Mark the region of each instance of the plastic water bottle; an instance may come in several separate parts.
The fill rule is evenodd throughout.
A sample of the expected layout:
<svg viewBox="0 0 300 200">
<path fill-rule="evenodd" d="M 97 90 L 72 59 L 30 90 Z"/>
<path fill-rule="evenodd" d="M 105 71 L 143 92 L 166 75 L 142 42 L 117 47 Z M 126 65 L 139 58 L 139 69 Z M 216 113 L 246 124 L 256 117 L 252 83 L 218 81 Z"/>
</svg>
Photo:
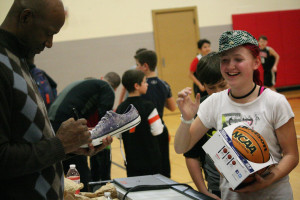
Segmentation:
<svg viewBox="0 0 300 200">
<path fill-rule="evenodd" d="M 111 196 L 111 192 L 105 192 L 104 195 L 106 200 L 112 200 Z"/>
<path fill-rule="evenodd" d="M 76 168 L 76 165 L 75 164 L 71 164 L 67 174 L 66 177 L 67 178 L 77 183 L 78 184 L 80 184 L 80 175 Z M 79 194 L 80 190 L 78 190 L 74 193 L 76 194 Z"/>
</svg>

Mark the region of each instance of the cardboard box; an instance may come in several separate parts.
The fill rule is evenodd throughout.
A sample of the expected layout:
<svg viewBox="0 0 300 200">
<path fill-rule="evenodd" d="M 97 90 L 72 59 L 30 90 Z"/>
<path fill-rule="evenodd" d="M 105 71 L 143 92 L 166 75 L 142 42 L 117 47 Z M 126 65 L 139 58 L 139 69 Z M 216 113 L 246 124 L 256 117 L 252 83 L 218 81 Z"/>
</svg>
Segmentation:
<svg viewBox="0 0 300 200">
<path fill-rule="evenodd" d="M 219 171 L 227 180 L 232 188 L 232 189 L 236 189 L 248 176 L 254 173 L 263 168 L 277 163 L 273 158 L 273 157 L 270 153 L 270 158 L 268 162 L 264 163 L 254 163 L 246 159 L 237 152 L 233 145 L 232 140 L 232 134 L 235 128 L 239 126 L 246 126 L 250 128 L 247 123 L 239 122 L 224 128 L 224 129 L 217 131 L 203 146 L 204 151 L 208 154 L 213 161 L 216 167 Z"/>
</svg>

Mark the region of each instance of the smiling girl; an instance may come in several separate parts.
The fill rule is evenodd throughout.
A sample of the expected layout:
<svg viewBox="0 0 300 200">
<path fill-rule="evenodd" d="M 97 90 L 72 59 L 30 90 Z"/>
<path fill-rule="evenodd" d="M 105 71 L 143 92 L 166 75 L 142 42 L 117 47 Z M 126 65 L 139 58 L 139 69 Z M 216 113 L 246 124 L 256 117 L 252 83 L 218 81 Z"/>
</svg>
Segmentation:
<svg viewBox="0 0 300 200">
<path fill-rule="evenodd" d="M 293 195 L 289 180 L 288 174 L 298 165 L 299 158 L 294 120 L 294 114 L 288 102 L 284 96 L 268 89 L 264 89 L 260 84 L 258 69 L 260 65 L 259 49 L 257 41 L 252 35 L 245 31 L 227 31 L 222 34 L 219 41 L 219 53 L 221 62 L 220 67 L 222 75 L 229 85 L 230 89 L 214 94 L 209 97 L 199 107 L 199 94 L 196 98 L 196 102 L 192 102 L 190 95 L 190 90 L 187 88 L 178 93 L 177 103 L 182 115 L 182 121 L 176 133 L 174 146 L 177 153 L 183 153 L 192 148 L 197 141 L 201 138 L 208 129 L 213 128 L 219 130 L 231 124 L 232 118 L 234 122 L 247 121 L 251 128 L 258 132 L 264 137 L 268 144 L 270 152 L 279 164 L 272 168 L 269 174 L 263 177 L 256 175 L 256 181 L 250 185 L 238 190 L 232 191 L 226 179 L 221 177 L 220 187 L 221 191 L 222 199 L 228 199 L 232 200 L 239 199 L 293 199 Z M 192 122 L 193 116 L 197 113 L 198 117 Z"/>
</svg>

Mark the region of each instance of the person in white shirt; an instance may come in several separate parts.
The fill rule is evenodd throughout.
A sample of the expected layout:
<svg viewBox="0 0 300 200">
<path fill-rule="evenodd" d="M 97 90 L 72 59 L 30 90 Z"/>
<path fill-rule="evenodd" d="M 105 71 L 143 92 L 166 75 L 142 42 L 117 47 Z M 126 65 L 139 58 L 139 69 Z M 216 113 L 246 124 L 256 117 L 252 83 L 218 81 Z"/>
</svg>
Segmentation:
<svg viewBox="0 0 300 200">
<path fill-rule="evenodd" d="M 261 63 L 259 53 L 259 49 L 257 41 L 252 35 L 245 31 L 236 30 L 234 31 L 227 31 L 222 34 L 219 41 L 219 53 L 221 62 L 220 67 L 222 75 L 229 85 L 230 89 L 214 94 L 209 97 L 199 106 L 200 95 L 197 95 L 195 103 L 190 99 L 191 89 L 187 88 L 183 89 L 178 95 L 177 103 L 182 115 L 182 121 L 176 133 L 174 146 L 177 153 L 183 153 L 187 151 L 211 128 L 219 130 L 231 124 L 233 118 L 234 123 L 240 121 L 247 121 L 250 127 L 262 135 L 268 144 L 270 152 L 278 163 L 278 164 L 271 169 L 270 173 L 263 177 L 257 174 L 255 182 L 240 189 L 232 191 L 227 180 L 221 177 L 220 187 L 222 199 L 229 199 L 233 200 L 242 199 L 293 199 L 293 193 L 289 181 L 288 175 L 297 165 L 299 161 L 299 157 L 294 120 L 294 114 L 289 103 L 284 96 L 269 89 L 263 90 L 259 76 L 258 68 Z M 193 118 L 197 112 L 197 117 L 193 122 Z"/>
</svg>

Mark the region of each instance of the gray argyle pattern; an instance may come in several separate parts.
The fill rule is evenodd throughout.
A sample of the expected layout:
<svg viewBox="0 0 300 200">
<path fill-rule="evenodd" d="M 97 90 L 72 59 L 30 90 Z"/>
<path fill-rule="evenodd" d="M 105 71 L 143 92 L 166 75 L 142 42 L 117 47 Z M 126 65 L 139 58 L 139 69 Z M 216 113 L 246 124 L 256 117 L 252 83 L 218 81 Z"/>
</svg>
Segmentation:
<svg viewBox="0 0 300 200">
<path fill-rule="evenodd" d="M 27 69 L 28 69 L 25 60 L 20 59 L 5 48 L 7 55 L 0 53 L 0 63 L 4 64 L 8 68 L 11 73 L 10 75 L 13 81 L 13 92 L 15 95 L 14 109 L 20 111 L 16 114 L 19 120 L 12 127 L 12 133 L 23 133 L 23 135 L 16 135 L 15 137 L 20 139 L 24 138 L 24 142 L 34 143 L 43 139 L 53 137 L 54 133 L 50 124 L 45 106 L 35 83 L 32 79 Z M 47 167 L 40 171 L 32 173 L 32 180 L 24 180 L 24 184 L 28 184 L 37 194 L 33 194 L 34 199 L 63 199 L 63 183 L 64 177 L 61 164 L 60 162 L 52 166 Z"/>
</svg>

